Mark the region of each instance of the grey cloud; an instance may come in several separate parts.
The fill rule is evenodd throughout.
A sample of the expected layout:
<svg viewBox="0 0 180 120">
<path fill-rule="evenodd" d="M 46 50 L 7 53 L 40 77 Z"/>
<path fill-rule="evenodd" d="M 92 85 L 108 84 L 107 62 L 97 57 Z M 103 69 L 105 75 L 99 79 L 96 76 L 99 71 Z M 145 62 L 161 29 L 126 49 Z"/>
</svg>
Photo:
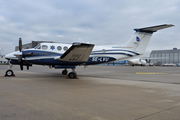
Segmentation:
<svg viewBox="0 0 180 120">
<path fill-rule="evenodd" d="M 167 23 L 171 23 L 177 25 L 173 28 L 169 28 L 166 30 L 159 31 L 153 35 L 152 39 L 147 49 L 148 52 L 153 49 L 162 48 L 166 49 L 172 47 L 173 45 L 178 47 L 179 45 L 178 38 L 179 40 L 179 35 L 177 35 L 179 30 L 179 22 L 180 18 L 179 13 L 180 12 L 179 8 L 180 2 L 177 0 L 157 0 L 147 1 L 139 0 L 123 1 L 115 0 L 111 1 L 107 0 L 93 0 L 89 1 L 79 0 L 50 0 L 52 1 L 44 0 L 30 0 L 32 1 L 24 0 L 0 0 L 0 41 L 3 45 L 7 47 L 4 43 L 7 41 L 12 44 L 11 46 L 18 44 L 18 38 L 21 37 L 23 38 L 23 43 L 31 42 L 31 40 L 47 40 L 70 43 L 73 42 L 87 42 L 94 43 L 98 45 L 103 44 L 124 44 L 134 33 L 133 29 L 136 28 Z M 6 54 L 7 52 L 5 47 L 3 53 Z M 15 48 L 11 48 L 12 52 Z M 171 42 L 173 37 L 174 42 Z"/>
</svg>

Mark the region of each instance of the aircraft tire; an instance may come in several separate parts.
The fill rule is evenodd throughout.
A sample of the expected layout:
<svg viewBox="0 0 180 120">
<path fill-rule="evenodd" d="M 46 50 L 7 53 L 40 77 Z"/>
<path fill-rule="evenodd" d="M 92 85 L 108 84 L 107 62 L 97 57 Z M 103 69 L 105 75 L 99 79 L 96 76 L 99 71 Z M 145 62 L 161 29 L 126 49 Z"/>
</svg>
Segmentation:
<svg viewBox="0 0 180 120">
<path fill-rule="evenodd" d="M 71 79 L 75 79 L 76 78 L 76 74 L 74 72 L 70 72 L 68 75 L 69 78 Z"/>
<path fill-rule="evenodd" d="M 62 73 L 63 75 L 67 75 L 68 71 L 67 70 L 63 70 Z"/>
<path fill-rule="evenodd" d="M 13 76 L 13 74 L 14 74 L 12 70 L 7 70 L 5 76 Z"/>
</svg>

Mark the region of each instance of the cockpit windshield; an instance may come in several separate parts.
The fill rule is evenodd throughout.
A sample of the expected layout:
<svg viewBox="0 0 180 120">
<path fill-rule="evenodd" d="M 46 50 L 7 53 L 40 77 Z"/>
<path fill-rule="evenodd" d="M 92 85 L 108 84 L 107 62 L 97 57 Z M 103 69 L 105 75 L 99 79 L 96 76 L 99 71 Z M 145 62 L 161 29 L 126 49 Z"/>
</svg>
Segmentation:
<svg viewBox="0 0 180 120">
<path fill-rule="evenodd" d="M 41 45 L 39 44 L 35 47 L 33 48 L 35 49 L 41 49 Z"/>
</svg>

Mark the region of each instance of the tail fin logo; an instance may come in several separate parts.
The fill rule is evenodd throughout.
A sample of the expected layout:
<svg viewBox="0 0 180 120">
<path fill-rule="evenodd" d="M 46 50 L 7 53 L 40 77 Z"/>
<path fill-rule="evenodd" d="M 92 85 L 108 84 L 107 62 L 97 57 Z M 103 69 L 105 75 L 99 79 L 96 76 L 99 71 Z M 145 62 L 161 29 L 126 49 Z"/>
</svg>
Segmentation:
<svg viewBox="0 0 180 120">
<path fill-rule="evenodd" d="M 140 42 L 140 39 L 137 35 L 136 40 L 138 42 Z"/>
</svg>

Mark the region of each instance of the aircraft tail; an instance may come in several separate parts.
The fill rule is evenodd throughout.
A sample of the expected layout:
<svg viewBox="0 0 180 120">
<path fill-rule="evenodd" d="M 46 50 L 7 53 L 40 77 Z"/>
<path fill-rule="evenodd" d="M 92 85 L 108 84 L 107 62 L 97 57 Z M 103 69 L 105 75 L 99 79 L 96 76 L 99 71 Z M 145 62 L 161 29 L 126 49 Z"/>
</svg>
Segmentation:
<svg viewBox="0 0 180 120">
<path fill-rule="evenodd" d="M 136 31 L 134 35 L 128 40 L 124 47 L 140 53 L 142 54 L 144 53 L 147 46 L 151 38 L 152 34 L 158 30 L 159 30 L 170 27 L 175 26 L 171 24 L 164 24 L 162 25 L 154 26 L 150 27 L 135 29 L 134 30 Z"/>
</svg>

